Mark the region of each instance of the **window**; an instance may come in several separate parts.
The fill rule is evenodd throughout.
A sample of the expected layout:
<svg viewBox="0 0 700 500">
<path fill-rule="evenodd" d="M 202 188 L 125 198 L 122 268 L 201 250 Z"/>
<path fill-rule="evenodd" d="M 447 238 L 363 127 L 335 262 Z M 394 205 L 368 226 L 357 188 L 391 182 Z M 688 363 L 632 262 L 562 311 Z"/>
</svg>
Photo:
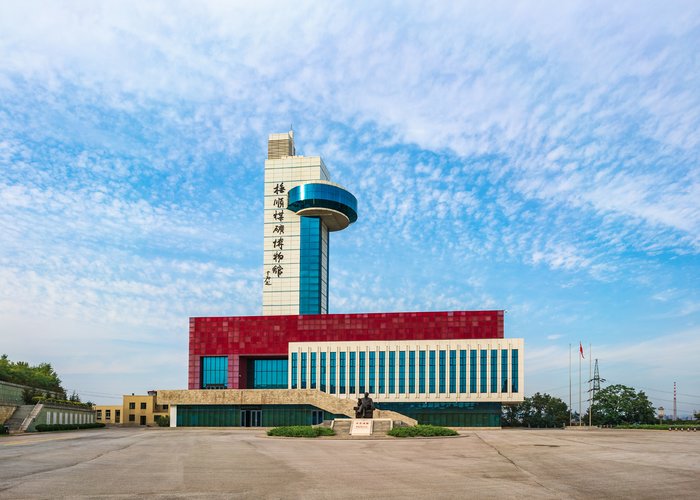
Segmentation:
<svg viewBox="0 0 700 500">
<path fill-rule="evenodd" d="M 429 353 L 429 393 L 436 393 L 436 352 L 432 349 Z"/>
<path fill-rule="evenodd" d="M 317 389 L 317 358 L 318 357 L 316 352 L 312 352 L 310 355 L 310 389 Z"/>
<path fill-rule="evenodd" d="M 306 389 L 307 387 L 307 377 L 306 373 L 307 361 L 307 353 L 301 353 L 301 389 Z"/>
<path fill-rule="evenodd" d="M 360 352 L 359 355 L 359 393 L 363 394 L 366 390 L 365 379 L 365 374 L 366 352 Z"/>
<path fill-rule="evenodd" d="M 487 393 L 487 350 L 483 349 L 480 352 L 480 393 Z"/>
<path fill-rule="evenodd" d="M 347 389 L 346 384 L 346 363 L 347 353 L 342 351 L 339 355 L 340 359 L 339 366 L 339 394 L 345 394 Z"/>
<path fill-rule="evenodd" d="M 298 385 L 297 386 L 298 363 L 298 353 L 292 353 L 291 358 L 291 389 L 297 389 Z"/>
<path fill-rule="evenodd" d="M 495 393 L 498 392 L 498 350 L 492 348 L 491 353 L 491 357 L 490 362 L 491 367 L 490 380 L 491 378 L 490 385 L 491 393 Z"/>
<path fill-rule="evenodd" d="M 141 410 L 145 410 L 147 407 L 147 403 L 145 402 L 141 402 L 140 404 L 140 408 Z"/>
<path fill-rule="evenodd" d="M 477 350 L 470 350 L 470 393 L 477 393 Z"/>
<path fill-rule="evenodd" d="M 169 405 L 165 404 L 161 406 L 163 411 L 168 411 L 169 407 Z"/>
<path fill-rule="evenodd" d="M 300 225 L 300 249 L 299 310 L 299 314 L 321 314 L 325 312 L 322 295 L 323 282 L 327 280 L 327 267 L 323 267 L 324 257 L 321 219 L 317 217 L 302 217 Z M 311 380 L 312 386 L 316 380 Z"/>
<path fill-rule="evenodd" d="M 446 350 L 440 350 L 439 353 L 439 360 L 438 358 L 439 363 L 438 367 L 439 371 L 439 393 L 446 393 Z"/>
<path fill-rule="evenodd" d="M 111 420 L 111 411 L 110 409 L 106 409 L 105 412 L 105 419 L 107 420 Z"/>
<path fill-rule="evenodd" d="M 409 351 L 409 393 L 414 394 L 416 391 L 415 379 L 416 371 L 416 355 L 415 351 Z"/>
<path fill-rule="evenodd" d="M 135 402 L 130 402 L 129 405 L 129 409 L 135 409 Z"/>
<path fill-rule="evenodd" d="M 369 388 L 368 390 L 371 394 L 375 394 L 376 383 L 375 385 L 376 373 L 376 351 L 369 351 L 369 379 L 368 384 Z"/>
<path fill-rule="evenodd" d="M 327 353 L 323 351 L 320 355 L 320 378 L 319 383 L 321 391 L 326 392 L 326 388 L 327 362 Z"/>
<path fill-rule="evenodd" d="M 96 416 L 97 420 L 102 420 L 102 410 L 97 410 L 96 412 Z"/>
<path fill-rule="evenodd" d="M 456 363 L 457 355 L 457 350 L 450 350 L 449 359 L 449 372 L 450 378 L 449 389 L 449 393 L 453 394 L 457 392 L 456 387 L 456 369 L 457 361 Z"/>
<path fill-rule="evenodd" d="M 288 363 L 287 359 L 247 359 L 247 388 L 258 389 L 286 389 L 288 386 L 288 369 L 287 367 Z"/>
<path fill-rule="evenodd" d="M 396 351 L 389 351 L 389 393 L 392 394 L 396 393 L 396 379 L 395 381 L 396 373 Z M 405 364 L 405 355 L 404 357 L 404 366 Z M 401 377 L 401 372 L 399 372 L 399 376 Z"/>
<path fill-rule="evenodd" d="M 508 392 L 508 353 L 507 349 L 502 349 L 501 352 L 501 392 Z"/>
<path fill-rule="evenodd" d="M 406 351 L 399 351 L 399 393 L 403 395 L 406 391 Z M 416 373 L 415 367 L 413 369 L 413 377 Z M 415 383 L 414 386 L 415 389 Z"/>
<path fill-rule="evenodd" d="M 460 374 L 460 382 L 459 393 L 467 393 L 467 350 L 459 350 L 460 366 L 459 370 Z"/>
<path fill-rule="evenodd" d="M 228 358 L 225 356 L 203 356 L 201 359 L 201 389 L 223 389 L 227 388 L 228 372 Z"/>
<path fill-rule="evenodd" d="M 426 391 L 425 368 L 426 368 L 426 351 L 419 351 L 419 393 L 424 394 Z"/>
<path fill-rule="evenodd" d="M 379 369 L 378 392 L 384 394 L 385 392 L 386 360 L 386 351 L 379 351 Z"/>
<path fill-rule="evenodd" d="M 356 383 L 355 385 L 356 377 L 356 364 L 357 352 L 349 352 L 349 393 L 354 394 L 356 393 Z"/>
<path fill-rule="evenodd" d="M 135 422 L 135 415 L 133 414 L 129 414 L 129 422 Z"/>
<path fill-rule="evenodd" d="M 511 353 L 512 359 L 512 365 L 511 367 L 512 373 L 511 377 L 512 381 L 512 392 L 517 393 L 518 391 L 519 376 L 518 369 L 518 349 L 513 349 Z"/>
<path fill-rule="evenodd" d="M 330 391 L 331 394 L 336 394 L 336 368 L 337 352 L 331 352 L 330 355 L 329 381 Z"/>
</svg>

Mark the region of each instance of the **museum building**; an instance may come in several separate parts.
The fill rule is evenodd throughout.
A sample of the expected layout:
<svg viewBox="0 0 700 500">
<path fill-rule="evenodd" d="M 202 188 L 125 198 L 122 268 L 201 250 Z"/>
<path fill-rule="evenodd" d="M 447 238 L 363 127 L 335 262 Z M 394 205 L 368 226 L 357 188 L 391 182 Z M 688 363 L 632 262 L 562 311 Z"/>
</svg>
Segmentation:
<svg viewBox="0 0 700 500">
<path fill-rule="evenodd" d="M 463 427 L 500 427 L 501 404 L 516 404 L 523 401 L 523 339 L 504 337 L 504 310 L 474 311 L 328 314 L 328 268 L 330 234 L 347 228 L 358 219 L 357 200 L 348 190 L 333 182 L 321 157 L 296 156 L 293 132 L 269 135 L 265 168 L 263 302 L 263 316 L 199 317 L 190 319 L 188 391 L 158 391 L 158 404 L 169 404 L 171 426 L 263 426 L 319 424 L 323 421 L 352 416 L 358 398 L 367 392 L 384 415 L 403 421 Z"/>
</svg>

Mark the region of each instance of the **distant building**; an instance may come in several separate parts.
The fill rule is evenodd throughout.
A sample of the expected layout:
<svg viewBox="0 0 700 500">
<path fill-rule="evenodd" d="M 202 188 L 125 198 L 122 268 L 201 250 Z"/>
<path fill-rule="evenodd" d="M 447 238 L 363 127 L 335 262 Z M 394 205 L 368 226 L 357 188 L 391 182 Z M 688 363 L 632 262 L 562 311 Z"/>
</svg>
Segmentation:
<svg viewBox="0 0 700 500">
<path fill-rule="evenodd" d="M 146 395 L 124 395 L 122 405 L 95 405 L 95 422 L 114 425 L 137 426 L 153 426 L 158 425 L 158 419 L 169 416 L 169 408 L 167 404 L 163 405 L 156 404 L 156 391 L 151 391 Z"/>
<path fill-rule="evenodd" d="M 330 174 L 320 157 L 297 156 L 293 133 L 269 135 L 264 186 L 263 316 L 190 318 L 188 391 L 159 391 L 158 403 L 170 405 L 171 426 L 264 426 L 318 423 L 323 420 L 353 415 L 352 408 L 359 396 L 368 391 L 381 411 L 394 412 L 407 421 L 466 427 L 500 427 L 501 404 L 515 404 L 523 401 L 524 339 L 504 337 L 504 310 L 476 311 L 341 314 L 328 314 L 329 233 L 345 229 L 358 219 L 357 199 L 343 187 L 330 182 Z"/>
</svg>

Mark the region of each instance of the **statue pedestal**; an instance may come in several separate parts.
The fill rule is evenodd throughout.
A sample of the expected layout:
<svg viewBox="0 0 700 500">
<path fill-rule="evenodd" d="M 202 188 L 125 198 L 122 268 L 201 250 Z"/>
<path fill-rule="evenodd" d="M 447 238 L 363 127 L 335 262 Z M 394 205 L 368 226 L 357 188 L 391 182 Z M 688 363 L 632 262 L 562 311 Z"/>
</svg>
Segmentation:
<svg viewBox="0 0 700 500">
<path fill-rule="evenodd" d="M 369 436 L 372 434 L 373 426 L 373 419 L 353 419 L 351 424 L 350 435 L 353 436 Z"/>
</svg>

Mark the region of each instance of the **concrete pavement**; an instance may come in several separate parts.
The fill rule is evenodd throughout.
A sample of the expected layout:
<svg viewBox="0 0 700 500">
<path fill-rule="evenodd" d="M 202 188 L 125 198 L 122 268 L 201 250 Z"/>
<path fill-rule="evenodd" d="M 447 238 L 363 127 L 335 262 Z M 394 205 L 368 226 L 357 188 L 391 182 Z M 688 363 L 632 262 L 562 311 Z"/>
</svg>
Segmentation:
<svg viewBox="0 0 700 500">
<path fill-rule="evenodd" d="M 0 498 L 114 497 L 121 498 L 161 497 L 252 498 L 638 498 L 697 498 L 700 494 L 700 433 L 674 433 L 666 431 L 592 430 L 588 431 L 536 430 L 462 431 L 458 438 L 367 441 L 275 439 L 266 438 L 261 430 L 107 428 L 73 432 L 24 435 L 0 438 Z"/>
</svg>

